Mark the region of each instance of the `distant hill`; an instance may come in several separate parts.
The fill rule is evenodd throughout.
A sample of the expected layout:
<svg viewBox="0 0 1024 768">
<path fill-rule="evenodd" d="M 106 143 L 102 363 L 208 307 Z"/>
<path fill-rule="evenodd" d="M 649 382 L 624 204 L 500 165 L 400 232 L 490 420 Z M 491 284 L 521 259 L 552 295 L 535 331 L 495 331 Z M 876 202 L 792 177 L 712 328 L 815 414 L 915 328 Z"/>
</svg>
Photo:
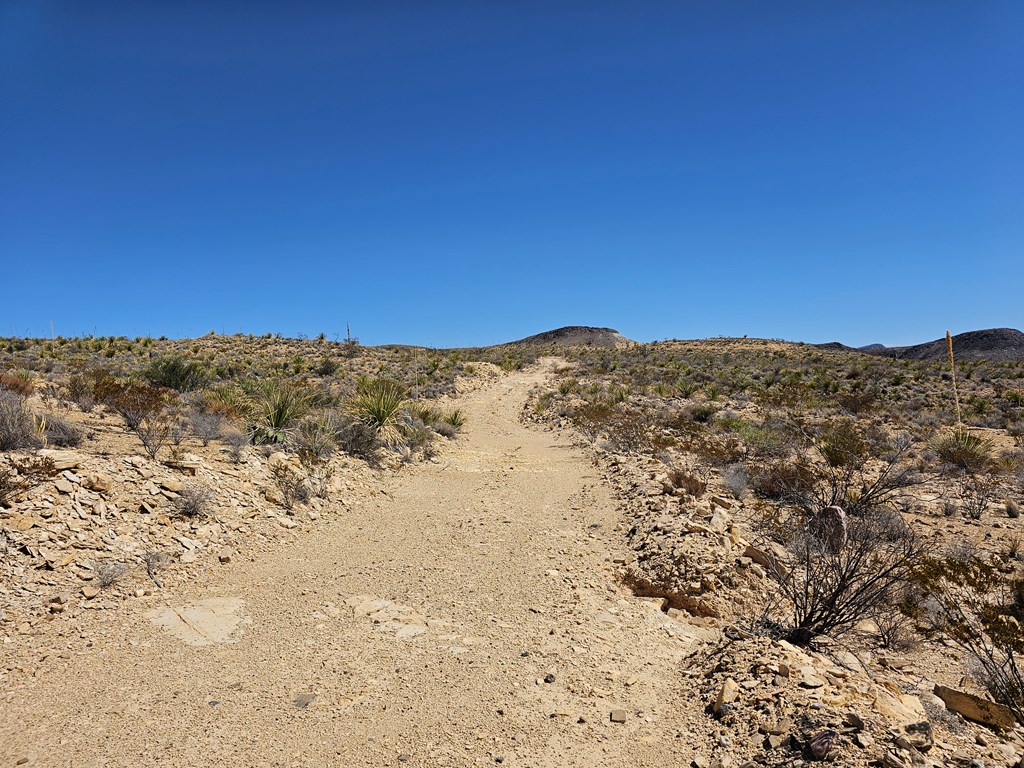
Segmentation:
<svg viewBox="0 0 1024 768">
<path fill-rule="evenodd" d="M 998 328 L 966 332 L 952 336 L 955 357 L 960 360 L 973 360 L 978 359 L 1008 361 L 1024 361 L 1024 333 L 1018 330 L 1009 328 Z M 913 346 L 889 347 L 879 344 L 872 344 L 858 348 L 854 348 L 835 342 L 815 345 L 825 349 L 857 351 L 867 354 L 898 359 L 921 360 L 933 360 L 945 358 L 947 354 L 945 337 Z"/>
<path fill-rule="evenodd" d="M 539 345 L 559 344 L 564 345 L 586 345 L 604 347 L 617 347 L 632 344 L 631 340 L 627 338 L 614 329 L 582 326 L 568 326 L 544 332 L 511 343 L 514 344 Z"/>
</svg>

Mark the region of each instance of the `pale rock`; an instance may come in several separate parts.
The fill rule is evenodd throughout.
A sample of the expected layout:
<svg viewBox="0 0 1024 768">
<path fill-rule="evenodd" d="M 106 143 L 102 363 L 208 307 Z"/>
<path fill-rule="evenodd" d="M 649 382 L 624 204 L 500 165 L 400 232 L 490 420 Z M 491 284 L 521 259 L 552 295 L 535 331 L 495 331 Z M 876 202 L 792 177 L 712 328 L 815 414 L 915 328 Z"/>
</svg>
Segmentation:
<svg viewBox="0 0 1024 768">
<path fill-rule="evenodd" d="M 716 714 L 722 714 L 723 707 L 727 708 L 737 699 L 739 692 L 739 687 L 734 679 L 730 677 L 725 680 L 720 690 L 713 709 Z"/>
<path fill-rule="evenodd" d="M 84 461 L 84 457 L 71 451 L 63 451 L 51 449 L 40 449 L 36 455 L 42 458 L 48 458 L 52 460 L 56 469 L 61 470 L 74 469 L 79 467 Z"/>
<path fill-rule="evenodd" d="M 934 694 L 944 701 L 947 708 L 973 721 L 1011 731 L 1016 723 L 1012 710 L 1002 705 L 972 694 L 940 685 L 935 685 Z"/>
<path fill-rule="evenodd" d="M 111 490 L 113 486 L 112 478 L 108 475 L 101 473 L 92 473 L 84 476 L 83 481 L 83 486 L 89 490 L 99 493 L 105 493 Z"/>
</svg>

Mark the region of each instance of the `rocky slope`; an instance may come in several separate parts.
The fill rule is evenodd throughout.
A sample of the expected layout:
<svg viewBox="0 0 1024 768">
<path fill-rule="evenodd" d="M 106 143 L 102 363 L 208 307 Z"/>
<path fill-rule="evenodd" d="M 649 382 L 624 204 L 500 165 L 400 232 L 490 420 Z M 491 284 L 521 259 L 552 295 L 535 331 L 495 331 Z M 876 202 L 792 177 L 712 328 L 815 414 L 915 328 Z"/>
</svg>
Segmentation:
<svg viewBox="0 0 1024 768">
<path fill-rule="evenodd" d="M 625 346 L 634 343 L 614 329 L 582 326 L 567 326 L 533 335 L 512 343 L 519 345 L 580 345 L 604 347 L 616 347 Z"/>
</svg>

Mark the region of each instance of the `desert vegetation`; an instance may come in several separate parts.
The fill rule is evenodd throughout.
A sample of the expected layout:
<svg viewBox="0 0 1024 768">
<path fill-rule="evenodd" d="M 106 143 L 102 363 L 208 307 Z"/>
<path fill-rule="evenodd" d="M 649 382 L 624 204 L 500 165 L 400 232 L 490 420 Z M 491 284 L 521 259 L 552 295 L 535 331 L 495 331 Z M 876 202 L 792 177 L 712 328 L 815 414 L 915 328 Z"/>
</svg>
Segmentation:
<svg viewBox="0 0 1024 768">
<path fill-rule="evenodd" d="M 1021 715 L 1020 581 L 1024 564 L 1000 532 L 1024 502 L 1023 410 L 1018 395 L 1024 371 L 1020 362 L 972 360 L 964 362 L 901 360 L 772 341 L 724 340 L 666 342 L 615 349 L 574 348 L 554 384 L 533 394 L 528 417 L 575 430 L 611 461 L 612 468 L 634 467 L 638 479 L 623 487 L 629 503 L 653 508 L 647 534 L 640 524 L 631 532 L 639 563 L 626 576 L 640 594 L 667 595 L 669 604 L 698 614 L 728 617 L 749 632 L 812 647 L 837 640 L 867 647 L 927 648 L 946 641 L 961 649 L 966 669 L 978 669 L 973 679 L 996 700 Z M 696 565 L 676 538 L 671 545 L 651 543 L 704 509 L 707 522 L 682 524 L 696 530 L 722 530 L 723 508 L 733 508 L 750 541 L 741 580 L 729 568 Z"/>
</svg>

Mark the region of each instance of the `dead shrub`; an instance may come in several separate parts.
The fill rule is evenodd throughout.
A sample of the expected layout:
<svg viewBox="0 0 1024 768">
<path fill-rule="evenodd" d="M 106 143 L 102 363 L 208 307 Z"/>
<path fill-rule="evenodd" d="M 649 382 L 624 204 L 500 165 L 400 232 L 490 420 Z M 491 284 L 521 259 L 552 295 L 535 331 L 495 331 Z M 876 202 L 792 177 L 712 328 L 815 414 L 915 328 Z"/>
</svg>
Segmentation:
<svg viewBox="0 0 1024 768">
<path fill-rule="evenodd" d="M 128 570 L 127 565 L 121 561 L 113 560 L 104 560 L 95 563 L 93 567 L 94 581 L 100 589 L 104 589 L 112 585 L 124 575 Z"/>
<path fill-rule="evenodd" d="M 209 487 L 199 484 L 191 484 L 183 488 L 173 502 L 174 511 L 176 516 L 192 519 L 200 519 L 209 516 L 210 503 L 214 497 L 214 492 Z"/>
<path fill-rule="evenodd" d="M 687 469 L 671 468 L 667 473 L 669 481 L 674 488 L 681 489 L 686 493 L 696 498 L 700 498 L 707 490 L 707 480 L 699 477 Z"/>
<path fill-rule="evenodd" d="M 0 451 L 24 450 L 38 448 L 43 444 L 38 423 L 31 412 L 26 406 L 22 397 L 12 392 L 5 390 L 0 390 Z"/>
<path fill-rule="evenodd" d="M 310 491 L 302 474 L 295 468 L 284 462 L 272 464 L 269 469 L 272 481 L 280 494 L 283 506 L 287 509 L 292 509 L 296 502 L 303 503 L 309 499 Z"/>
<path fill-rule="evenodd" d="M 759 626 L 798 645 L 807 645 L 820 635 L 839 636 L 853 628 L 860 621 L 878 613 L 883 606 L 894 604 L 923 551 L 923 545 L 899 514 L 883 507 L 847 519 L 841 535 L 822 526 L 816 528 L 802 511 L 789 514 L 782 521 L 779 542 L 788 556 L 774 561 L 768 570 L 777 588 L 768 594 Z"/>
<path fill-rule="evenodd" d="M 44 416 L 43 423 L 47 444 L 59 447 L 78 447 L 84 439 L 84 433 L 78 426 L 65 419 L 51 413 Z"/>
</svg>

